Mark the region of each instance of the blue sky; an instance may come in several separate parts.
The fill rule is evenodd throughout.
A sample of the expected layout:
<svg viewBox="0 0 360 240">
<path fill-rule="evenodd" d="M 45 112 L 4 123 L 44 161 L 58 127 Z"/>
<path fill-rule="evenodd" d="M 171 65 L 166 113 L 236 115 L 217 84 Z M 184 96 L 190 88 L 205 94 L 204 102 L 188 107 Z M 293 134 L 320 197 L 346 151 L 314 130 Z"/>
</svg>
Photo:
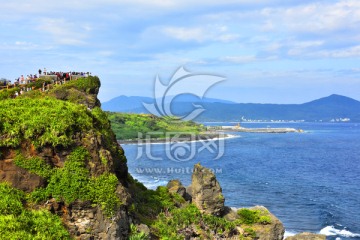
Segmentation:
<svg viewBox="0 0 360 240">
<path fill-rule="evenodd" d="M 102 86 L 99 97 L 103 102 L 120 95 L 152 96 L 155 76 L 159 74 L 160 78 L 165 81 L 170 79 L 173 73 L 181 66 L 194 73 L 204 73 L 224 76 L 227 80 L 218 84 L 209 90 L 206 96 L 231 100 L 239 102 L 284 103 L 301 103 L 335 93 L 344 95 L 360 100 L 360 1 L 356 0 L 331 1 L 310 0 L 225 0 L 221 1 L 209 0 L 188 1 L 160 0 L 147 1 L 143 0 L 65 0 L 59 1 L 37 0 L 30 1 L 15 0 L 1 1 L 0 34 L 0 76 L 13 80 L 22 74 L 36 73 L 38 69 L 45 67 L 49 70 L 76 71 L 89 71 L 101 78 Z"/>
</svg>

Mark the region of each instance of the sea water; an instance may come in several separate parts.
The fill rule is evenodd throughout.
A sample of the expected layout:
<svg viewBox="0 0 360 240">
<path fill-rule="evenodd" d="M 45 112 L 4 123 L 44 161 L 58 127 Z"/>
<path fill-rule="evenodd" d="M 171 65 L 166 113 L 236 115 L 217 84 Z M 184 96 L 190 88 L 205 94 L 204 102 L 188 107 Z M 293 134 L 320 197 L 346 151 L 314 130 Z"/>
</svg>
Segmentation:
<svg viewBox="0 0 360 240">
<path fill-rule="evenodd" d="M 271 134 L 231 132 L 235 137 L 226 139 L 223 146 L 215 149 L 217 143 L 207 145 L 203 142 L 197 142 L 186 149 L 196 148 L 197 152 L 191 159 L 184 161 L 174 161 L 166 153 L 170 148 L 164 144 L 152 144 L 146 147 L 142 145 L 123 145 L 128 160 L 129 172 L 148 187 L 153 189 L 161 185 L 165 185 L 170 179 L 179 179 L 185 186 L 191 183 L 191 168 L 198 162 L 214 171 L 221 186 L 226 200 L 225 205 L 237 208 L 261 205 L 266 207 L 282 221 L 286 229 L 286 235 L 292 235 L 301 232 L 308 231 L 327 235 L 329 239 L 360 239 L 360 124 L 354 123 L 243 123 L 243 127 L 289 127 L 303 129 L 304 133 Z M 212 125 L 236 125 L 233 123 L 218 123 Z M 225 151 L 218 155 L 221 147 Z M 220 155 L 219 159 L 213 159 Z"/>
</svg>

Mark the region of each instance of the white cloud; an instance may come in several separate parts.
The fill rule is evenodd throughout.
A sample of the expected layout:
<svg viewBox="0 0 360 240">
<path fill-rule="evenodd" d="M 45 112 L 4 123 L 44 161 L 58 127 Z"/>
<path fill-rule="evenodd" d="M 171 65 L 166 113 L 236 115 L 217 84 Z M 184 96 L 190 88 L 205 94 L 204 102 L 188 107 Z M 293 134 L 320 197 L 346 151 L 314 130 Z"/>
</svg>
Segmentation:
<svg viewBox="0 0 360 240">
<path fill-rule="evenodd" d="M 166 36 L 177 39 L 183 41 L 195 41 L 201 43 L 207 41 L 231 42 L 239 37 L 237 34 L 229 33 L 227 26 L 213 25 L 209 25 L 204 27 L 162 27 L 162 31 Z"/>
<path fill-rule="evenodd" d="M 321 51 L 313 54 L 318 55 L 324 57 L 343 58 L 356 57 L 360 57 L 360 45 L 355 46 L 344 49 L 335 50 L 327 51 Z"/>
<path fill-rule="evenodd" d="M 291 56 L 296 56 L 305 54 L 308 52 L 314 51 L 313 49 L 321 46 L 325 43 L 322 41 L 302 41 L 298 42 L 294 41 L 296 42 L 291 42 L 289 46 L 287 47 L 289 48 L 288 53 Z"/>
<path fill-rule="evenodd" d="M 7 50 L 33 50 L 40 49 L 40 46 L 31 42 L 21 41 L 14 41 L 16 42 L 8 43 L 1 43 L 0 45 L 0 49 Z"/>
<path fill-rule="evenodd" d="M 220 61 L 226 62 L 237 63 L 246 63 L 253 62 L 257 60 L 257 57 L 253 55 L 249 55 L 247 56 L 227 56 L 220 58 Z"/>
<path fill-rule="evenodd" d="M 344 1 L 339 1 L 335 3 L 331 2 L 317 2 L 293 7 L 281 8 L 266 8 L 260 11 L 261 16 L 265 19 L 265 23 L 263 24 L 262 29 L 270 31 L 277 30 L 285 30 L 299 32 L 309 32 L 318 33 L 348 29 L 358 29 L 360 22 L 360 1 L 354 0 L 346 0 Z"/>
<path fill-rule="evenodd" d="M 278 60 L 277 56 L 272 56 L 260 57 L 253 55 L 240 55 L 238 56 L 228 56 L 222 57 L 219 59 L 221 62 L 225 62 L 237 64 L 244 64 L 253 62 L 266 61 Z"/>
<path fill-rule="evenodd" d="M 81 45 L 85 44 L 85 40 L 92 28 L 87 24 L 80 26 L 61 18 L 56 19 L 54 18 L 43 18 L 38 26 L 38 30 L 46 34 L 51 35 L 56 43 L 66 45 Z"/>
</svg>

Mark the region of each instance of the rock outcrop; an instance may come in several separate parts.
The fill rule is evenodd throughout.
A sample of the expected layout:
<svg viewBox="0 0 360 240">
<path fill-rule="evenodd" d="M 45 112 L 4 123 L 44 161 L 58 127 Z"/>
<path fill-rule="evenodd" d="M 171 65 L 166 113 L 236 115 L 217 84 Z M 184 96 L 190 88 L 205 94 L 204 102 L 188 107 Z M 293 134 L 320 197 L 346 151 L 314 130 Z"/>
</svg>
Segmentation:
<svg viewBox="0 0 360 240">
<path fill-rule="evenodd" d="M 185 198 L 186 194 L 186 189 L 179 180 L 171 180 L 167 185 L 167 187 L 170 193 L 174 193 L 178 194 L 184 198 Z"/>
<path fill-rule="evenodd" d="M 46 185 L 45 179 L 37 175 L 15 165 L 14 163 L 14 159 L 16 156 L 15 150 L 11 149 L 0 148 L 1 152 L 0 161 L 0 182 L 6 182 L 10 183 L 13 187 L 17 188 L 26 192 L 31 192 L 37 188 L 42 187 Z M 27 147 L 23 146 L 25 149 Z"/>
<path fill-rule="evenodd" d="M 128 239 L 129 231 L 129 217 L 126 209 L 123 205 L 111 218 L 107 217 L 99 206 L 91 206 L 91 202 L 83 202 L 77 201 L 67 206 L 62 202 L 57 202 L 54 198 L 45 203 L 48 210 L 62 217 L 63 221 L 71 235 L 77 239 L 82 240 L 92 239 L 97 240 Z"/>
<path fill-rule="evenodd" d="M 300 233 L 293 236 L 287 237 L 286 240 L 326 240 L 326 236 L 321 234 L 310 233 L 308 232 L 303 232 L 305 233 Z"/>
<path fill-rule="evenodd" d="M 190 190 L 192 194 L 192 201 L 203 213 L 223 217 L 227 220 L 234 222 L 240 218 L 236 211 L 223 205 L 225 200 L 222 194 L 222 190 L 219 183 L 216 179 L 216 176 L 208 169 L 197 163 L 194 167 L 192 178 L 192 182 L 188 190 Z M 281 221 L 272 214 L 263 206 L 256 206 L 249 209 L 251 210 L 257 211 L 265 214 L 268 218 L 270 222 L 262 223 L 263 222 L 254 223 L 249 226 L 245 224 L 236 228 L 239 234 L 246 234 L 244 229 L 251 228 L 254 232 L 255 236 L 252 237 L 261 240 L 283 240 L 285 229 Z"/>
<path fill-rule="evenodd" d="M 199 164 L 195 164 L 193 172 L 192 177 L 191 189 L 192 203 L 196 205 L 200 210 L 200 211 L 204 213 L 209 214 L 216 216 L 221 216 L 223 212 L 225 199 L 222 193 L 222 189 L 215 176 L 215 174 L 208 169 L 204 167 Z"/>
<path fill-rule="evenodd" d="M 284 236 L 285 229 L 281 221 L 276 217 L 272 214 L 263 206 L 256 206 L 252 208 L 249 209 L 254 210 L 259 210 L 265 212 L 267 212 L 271 220 L 270 223 L 266 224 L 259 224 L 261 223 L 256 224 L 252 227 L 256 233 L 257 238 L 260 240 L 282 240 Z"/>
</svg>

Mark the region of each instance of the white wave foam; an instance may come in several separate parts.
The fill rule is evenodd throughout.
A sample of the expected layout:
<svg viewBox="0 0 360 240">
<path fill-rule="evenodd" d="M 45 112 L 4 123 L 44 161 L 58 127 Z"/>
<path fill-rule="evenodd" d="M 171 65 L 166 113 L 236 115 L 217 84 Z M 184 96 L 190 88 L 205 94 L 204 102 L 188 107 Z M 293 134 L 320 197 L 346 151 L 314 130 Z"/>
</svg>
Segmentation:
<svg viewBox="0 0 360 240">
<path fill-rule="evenodd" d="M 340 230 L 335 228 L 334 226 L 327 226 L 320 230 L 320 234 L 322 234 L 328 236 L 334 236 L 351 237 L 360 237 L 360 234 L 356 233 L 353 233 L 345 229 Z"/>
<path fill-rule="evenodd" d="M 287 237 L 293 236 L 297 234 L 296 232 L 292 231 L 285 230 L 284 237 L 285 240 Z"/>
</svg>

